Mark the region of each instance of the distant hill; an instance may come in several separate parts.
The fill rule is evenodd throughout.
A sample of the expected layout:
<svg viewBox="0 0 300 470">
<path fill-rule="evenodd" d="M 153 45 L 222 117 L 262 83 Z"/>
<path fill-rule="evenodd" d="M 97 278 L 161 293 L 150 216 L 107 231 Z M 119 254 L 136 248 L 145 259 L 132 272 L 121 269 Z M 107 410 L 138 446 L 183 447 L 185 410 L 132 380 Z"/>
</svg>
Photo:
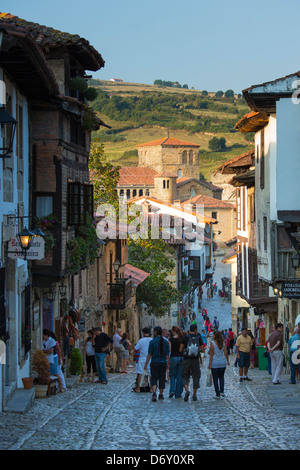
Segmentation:
<svg viewBox="0 0 300 470">
<path fill-rule="evenodd" d="M 244 136 L 234 130 L 234 124 L 249 110 L 242 97 L 227 98 L 223 96 L 216 96 L 216 93 L 157 85 L 150 85 L 121 82 L 115 82 L 90 79 L 89 84 L 97 89 L 98 93 L 96 99 L 89 103 L 99 115 L 104 122 L 111 126 L 110 130 L 104 128 L 92 134 L 105 144 L 105 155 L 110 162 L 124 166 L 135 166 L 138 162 L 136 146 L 141 143 L 158 139 L 168 135 L 183 140 L 187 140 L 200 145 L 200 173 L 208 180 L 210 172 L 222 162 L 253 148 L 252 136 Z M 226 149 L 217 152 L 210 150 L 209 141 L 214 137 L 226 139 Z"/>
</svg>

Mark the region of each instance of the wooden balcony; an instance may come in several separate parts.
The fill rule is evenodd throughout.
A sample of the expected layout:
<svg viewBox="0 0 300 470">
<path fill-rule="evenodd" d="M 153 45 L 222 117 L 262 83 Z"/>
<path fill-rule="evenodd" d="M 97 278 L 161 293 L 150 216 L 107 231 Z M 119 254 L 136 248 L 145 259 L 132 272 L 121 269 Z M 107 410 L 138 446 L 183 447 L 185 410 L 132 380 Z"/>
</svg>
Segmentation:
<svg viewBox="0 0 300 470">
<path fill-rule="evenodd" d="M 296 274 L 295 270 L 292 265 L 291 258 L 295 253 L 295 250 L 291 249 L 277 249 L 277 262 L 274 263 L 274 275 L 275 281 L 293 280 L 296 279 Z"/>
<path fill-rule="evenodd" d="M 131 300 L 132 286 L 132 279 L 118 279 L 115 283 L 111 283 L 107 284 L 108 286 L 108 299 L 107 308 L 117 310 L 123 310 L 127 307 Z"/>
</svg>

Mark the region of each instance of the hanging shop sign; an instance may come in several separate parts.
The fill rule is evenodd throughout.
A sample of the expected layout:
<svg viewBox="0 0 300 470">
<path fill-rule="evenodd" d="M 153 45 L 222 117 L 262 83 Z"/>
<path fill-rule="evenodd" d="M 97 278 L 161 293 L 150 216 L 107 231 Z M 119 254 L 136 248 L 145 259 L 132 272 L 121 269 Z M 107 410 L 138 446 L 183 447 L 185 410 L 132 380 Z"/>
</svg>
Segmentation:
<svg viewBox="0 0 300 470">
<path fill-rule="evenodd" d="M 45 247 L 45 240 L 41 237 L 36 237 L 32 241 L 30 247 L 27 252 L 26 257 L 27 260 L 40 260 L 44 258 L 45 254 L 44 245 Z M 17 238 L 10 238 L 8 245 L 8 257 L 12 259 L 24 259 L 24 253 L 22 253 L 22 249 L 20 244 Z"/>
<path fill-rule="evenodd" d="M 292 299 L 299 299 L 300 297 L 300 282 L 283 282 L 282 285 L 282 297 Z"/>
</svg>

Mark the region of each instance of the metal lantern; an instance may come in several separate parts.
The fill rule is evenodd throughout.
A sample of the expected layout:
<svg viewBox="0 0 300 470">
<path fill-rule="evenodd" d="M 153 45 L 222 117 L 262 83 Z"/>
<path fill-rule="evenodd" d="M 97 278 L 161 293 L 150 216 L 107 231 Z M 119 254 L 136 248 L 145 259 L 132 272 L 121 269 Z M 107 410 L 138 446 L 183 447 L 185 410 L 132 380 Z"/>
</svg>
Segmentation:
<svg viewBox="0 0 300 470">
<path fill-rule="evenodd" d="M 50 288 L 50 290 L 46 292 L 46 296 L 48 301 L 50 301 L 50 302 L 55 300 L 56 294 L 55 290 L 52 288 Z"/>
<path fill-rule="evenodd" d="M 4 107 L 0 107 L 0 121 L 1 131 L 2 143 L 2 147 L 0 147 L 0 153 L 1 151 L 0 157 L 7 158 L 11 157 L 13 149 L 13 144 L 16 128 L 17 122 L 15 118 L 8 113 Z"/>
<path fill-rule="evenodd" d="M 300 262 L 300 258 L 298 253 L 292 256 L 291 257 L 291 262 L 294 269 L 295 269 L 299 268 Z"/>
<path fill-rule="evenodd" d="M 67 286 L 64 284 L 63 279 L 61 283 L 59 286 L 59 292 L 61 297 L 65 297 L 67 292 Z"/>
<path fill-rule="evenodd" d="M 30 247 L 33 236 L 34 238 L 34 234 L 31 230 L 30 232 L 25 226 L 24 230 L 23 230 L 17 234 L 17 237 L 21 246 L 22 250 L 23 251 L 27 252 L 27 251 Z"/>
<path fill-rule="evenodd" d="M 117 259 L 116 259 L 113 264 L 113 267 L 116 272 L 119 270 L 120 265 L 120 261 Z"/>
</svg>

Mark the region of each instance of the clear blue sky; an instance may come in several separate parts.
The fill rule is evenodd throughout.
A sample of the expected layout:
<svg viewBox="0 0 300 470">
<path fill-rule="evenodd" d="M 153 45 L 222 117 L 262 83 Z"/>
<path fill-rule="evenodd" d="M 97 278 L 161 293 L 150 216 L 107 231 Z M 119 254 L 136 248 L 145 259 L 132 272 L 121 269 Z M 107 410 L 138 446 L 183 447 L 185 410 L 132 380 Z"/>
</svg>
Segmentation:
<svg viewBox="0 0 300 470">
<path fill-rule="evenodd" d="M 300 0 L 253 0 L 246 2 L 234 0 L 117 0 L 53 0 L 49 1 L 35 0 L 1 0 L 0 8 L 2 12 L 8 12 L 27 20 L 53 27 L 62 31 L 79 34 L 87 39 L 101 54 L 105 62 L 105 67 L 92 75 L 101 79 L 119 78 L 129 82 L 152 84 L 155 79 L 172 80 L 202 90 L 214 91 L 232 89 L 238 93 L 249 86 L 278 78 L 299 70 L 299 22 Z"/>
</svg>

